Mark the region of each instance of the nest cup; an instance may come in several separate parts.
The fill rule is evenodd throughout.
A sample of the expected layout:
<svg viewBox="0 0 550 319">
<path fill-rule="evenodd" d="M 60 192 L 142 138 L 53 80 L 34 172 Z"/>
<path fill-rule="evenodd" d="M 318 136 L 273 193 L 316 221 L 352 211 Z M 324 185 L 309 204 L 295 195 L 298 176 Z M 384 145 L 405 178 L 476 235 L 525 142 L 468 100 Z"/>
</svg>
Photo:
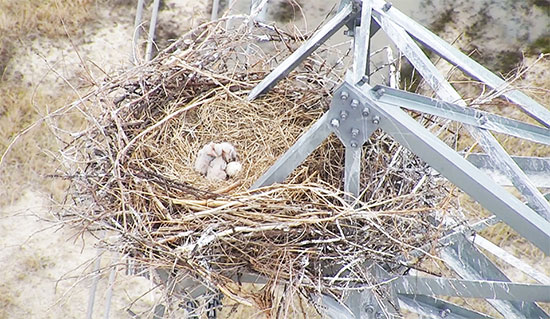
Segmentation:
<svg viewBox="0 0 550 319">
<path fill-rule="evenodd" d="M 72 136 L 63 152 L 66 163 L 65 175 L 71 180 L 70 194 L 76 203 L 65 214 L 65 221 L 91 232 L 105 230 L 111 235 L 104 245 L 148 267 L 165 270 L 179 278 L 189 276 L 240 303 L 253 304 L 274 314 L 287 305 L 299 291 L 305 296 L 324 293 L 343 299 L 347 291 L 372 284 L 373 280 L 365 266 L 369 261 L 383 262 L 391 273 L 403 271 L 403 265 L 414 267 L 419 261 L 405 262 L 411 251 L 436 241 L 443 230 L 437 221 L 439 212 L 452 210 L 449 190 L 432 177 L 425 164 L 386 135 L 379 132 L 364 146 L 361 182 L 363 193 L 354 203 L 349 203 L 341 191 L 343 184 L 344 148 L 333 134 L 282 183 L 250 191 L 250 186 L 328 109 L 333 91 L 341 80 L 346 66 L 342 58 L 331 64 L 323 56 L 334 56 L 335 48 L 324 46 L 264 96 L 251 102 L 246 99 L 249 91 L 300 44 L 303 38 L 258 24 L 229 31 L 212 22 L 191 31 L 152 61 L 117 76 L 78 103 L 88 122 L 88 129 Z M 196 154 L 207 142 L 230 142 L 236 147 L 243 169 L 237 177 L 223 181 L 209 181 L 192 169 Z M 255 294 L 243 288 L 236 278 L 242 274 L 254 274 L 265 278 L 268 283 L 261 293 Z M 284 284 L 284 297 L 278 297 L 271 287 Z"/>
</svg>

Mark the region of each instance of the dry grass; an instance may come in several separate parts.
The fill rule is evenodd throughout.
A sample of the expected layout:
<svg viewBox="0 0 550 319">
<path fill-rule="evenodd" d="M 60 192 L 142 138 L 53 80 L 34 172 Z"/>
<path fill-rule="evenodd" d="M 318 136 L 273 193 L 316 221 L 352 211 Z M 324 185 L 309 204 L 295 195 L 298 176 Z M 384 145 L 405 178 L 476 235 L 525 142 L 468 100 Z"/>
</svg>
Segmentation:
<svg viewBox="0 0 550 319">
<path fill-rule="evenodd" d="M 286 184 L 248 191 L 252 183 L 287 150 L 308 127 L 327 110 L 332 91 L 343 72 L 319 59 L 308 59 L 303 69 L 293 72 L 266 96 L 254 102 L 247 101 L 246 97 L 250 89 L 297 44 L 293 36 L 260 28 L 251 33 L 242 30 L 228 34 L 222 29 L 211 26 L 195 29 L 153 61 L 119 76 L 76 105 L 87 117 L 89 128 L 65 139 L 61 157 L 68 168 L 62 176 L 72 181 L 71 196 L 77 206 L 67 206 L 66 221 L 88 231 L 106 229 L 119 239 L 104 244 L 147 265 L 197 277 L 205 284 L 220 290 L 230 298 L 246 304 L 253 304 L 273 315 L 300 315 L 300 309 L 290 309 L 295 295 L 323 292 L 339 297 L 354 287 L 374 284 L 363 264 L 365 260 L 383 261 L 399 268 L 402 257 L 426 243 L 434 243 L 445 226 L 434 226 L 427 220 L 441 218 L 435 211 L 444 211 L 453 218 L 452 196 L 427 173 L 425 164 L 385 135 L 379 133 L 365 149 L 365 165 L 361 181 L 365 191 L 354 205 L 350 205 L 342 192 L 343 147 L 335 138 L 329 139 L 289 177 Z M 219 183 L 208 181 L 192 170 L 197 150 L 210 141 L 235 143 L 244 169 L 238 179 Z M 250 272 L 261 275 L 270 283 L 259 295 L 246 293 L 233 279 L 237 274 Z M 244 49 L 259 36 L 269 36 L 273 41 L 261 46 L 250 45 L 252 53 Z M 288 286 L 281 304 L 273 292 L 276 283 Z"/>
<path fill-rule="evenodd" d="M 0 153 L 5 155 L 0 168 L 0 182 L 2 186 L 0 206 L 12 202 L 21 194 L 21 190 L 27 188 L 37 188 L 37 185 L 52 187 L 51 181 L 44 181 L 44 175 L 53 169 L 50 153 L 57 147 L 57 143 L 46 126 L 40 120 L 48 113 L 75 98 L 74 92 L 68 90 L 55 96 L 43 94 L 42 90 L 28 87 L 14 79 L 6 81 L 4 77 L 4 70 L 11 60 L 12 56 L 18 52 L 17 47 L 39 37 L 53 40 L 65 37 L 67 33 L 78 34 L 83 24 L 93 19 L 94 0 L 67 1 L 63 0 L 31 1 L 20 1 L 0 0 L 0 93 L 2 97 L 0 101 Z M 18 134 L 31 127 L 25 135 L 18 138 Z M 7 154 L 3 153 L 17 139 Z"/>
<path fill-rule="evenodd" d="M 11 37 L 30 36 L 44 36 L 50 38 L 61 36 L 65 36 L 67 32 L 74 32 L 80 29 L 83 23 L 87 22 L 93 17 L 92 13 L 95 0 L 32 0 L 22 1 L 0 0 L 0 34 Z"/>
</svg>

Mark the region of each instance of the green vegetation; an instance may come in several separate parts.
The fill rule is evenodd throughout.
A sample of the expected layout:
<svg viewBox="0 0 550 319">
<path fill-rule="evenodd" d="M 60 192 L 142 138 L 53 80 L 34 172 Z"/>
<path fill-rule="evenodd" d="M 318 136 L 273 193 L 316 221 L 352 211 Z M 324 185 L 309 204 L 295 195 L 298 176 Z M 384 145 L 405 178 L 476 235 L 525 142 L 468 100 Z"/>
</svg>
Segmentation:
<svg viewBox="0 0 550 319">
<path fill-rule="evenodd" d="M 536 55 L 550 53 L 550 34 L 548 34 L 540 37 L 530 44 L 525 52 L 529 55 Z"/>
</svg>

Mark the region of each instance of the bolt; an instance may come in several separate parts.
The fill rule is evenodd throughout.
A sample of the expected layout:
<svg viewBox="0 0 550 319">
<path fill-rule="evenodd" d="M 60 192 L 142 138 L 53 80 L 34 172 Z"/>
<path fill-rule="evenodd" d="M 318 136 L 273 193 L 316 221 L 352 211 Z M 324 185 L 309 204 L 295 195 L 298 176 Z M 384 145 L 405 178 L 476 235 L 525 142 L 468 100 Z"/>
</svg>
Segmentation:
<svg viewBox="0 0 550 319">
<path fill-rule="evenodd" d="M 364 311 L 368 314 L 370 315 L 374 313 L 374 307 L 371 305 L 367 305 L 366 307 L 365 305 Z"/>
<path fill-rule="evenodd" d="M 356 128 L 352 128 L 351 131 L 351 135 L 354 139 L 355 138 L 359 135 L 360 131 L 360 130 Z"/>
<path fill-rule="evenodd" d="M 344 32 L 344 36 L 345 35 L 352 37 L 354 36 L 354 31 L 350 29 L 349 30 L 345 30 Z"/>
<path fill-rule="evenodd" d="M 330 125 L 334 128 L 338 128 L 340 125 L 340 121 L 337 119 L 335 118 L 331 120 Z"/>
<path fill-rule="evenodd" d="M 351 102 L 351 104 L 350 104 L 352 109 L 356 109 L 358 107 L 359 103 L 359 101 L 355 99 L 354 98 Z"/>
<path fill-rule="evenodd" d="M 392 7 L 392 3 L 388 2 L 383 6 L 382 10 L 385 12 L 386 12 Z"/>
<path fill-rule="evenodd" d="M 384 314 L 380 311 L 378 312 L 376 312 L 375 317 L 376 319 L 380 319 L 384 318 Z"/>
<path fill-rule="evenodd" d="M 341 99 L 345 101 L 346 100 L 348 99 L 349 95 L 349 93 L 345 91 L 342 91 L 340 97 Z"/>
<path fill-rule="evenodd" d="M 340 112 L 340 116 L 342 120 L 346 120 L 348 116 L 348 112 L 343 110 L 343 111 Z"/>
<path fill-rule="evenodd" d="M 478 119 L 478 123 L 481 125 L 483 125 L 487 122 L 487 118 L 483 115 L 481 115 Z"/>
<path fill-rule="evenodd" d="M 368 107 L 364 107 L 362 111 L 362 115 L 365 117 L 369 117 L 368 116 L 370 112 L 370 111 Z"/>
<path fill-rule="evenodd" d="M 380 117 L 378 116 L 374 116 L 372 120 L 372 123 L 376 125 L 378 125 L 380 121 Z"/>
<path fill-rule="evenodd" d="M 385 95 L 385 90 L 384 88 L 380 88 L 374 91 L 373 92 L 373 93 L 375 97 L 375 98 L 379 99 L 384 93 Z"/>
<path fill-rule="evenodd" d="M 445 318 L 448 317 L 449 314 L 451 314 L 451 310 L 449 309 L 445 309 L 440 312 L 440 316 L 441 318 Z"/>
<path fill-rule="evenodd" d="M 358 142 L 354 140 L 351 140 L 350 142 L 350 146 L 353 148 L 357 148 L 358 146 Z"/>
</svg>

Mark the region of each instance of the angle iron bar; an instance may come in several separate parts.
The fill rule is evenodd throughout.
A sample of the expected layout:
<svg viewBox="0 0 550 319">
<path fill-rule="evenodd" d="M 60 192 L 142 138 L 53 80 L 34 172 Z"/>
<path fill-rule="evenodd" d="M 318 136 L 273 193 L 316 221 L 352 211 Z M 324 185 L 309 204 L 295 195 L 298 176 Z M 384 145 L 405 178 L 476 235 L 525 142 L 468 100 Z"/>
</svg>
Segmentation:
<svg viewBox="0 0 550 319">
<path fill-rule="evenodd" d="M 445 41 L 440 38 L 429 30 L 401 12 L 394 7 L 386 11 L 382 10 L 386 3 L 384 0 L 373 0 L 373 10 L 378 14 L 385 15 L 395 23 L 400 26 L 416 39 L 448 61 L 473 77 L 483 82 L 496 90 L 504 90 L 508 85 L 505 81 Z M 502 95 L 517 104 L 528 114 L 546 127 L 550 127 L 550 111 L 520 91 L 515 89 L 511 89 L 503 91 Z"/>
<path fill-rule="evenodd" d="M 369 51 L 370 45 L 370 40 L 371 16 L 372 11 L 371 0 L 363 0 L 361 5 L 360 26 L 355 28 L 354 42 L 353 63 L 352 69 L 353 71 L 353 83 L 368 82 L 365 78 L 368 74 L 368 70 L 370 61 Z"/>
<path fill-rule="evenodd" d="M 398 107 L 382 107 L 376 103 L 374 93 L 367 84 L 360 92 L 355 86 L 345 83 L 346 88 L 351 92 L 355 92 L 360 101 L 370 106 L 382 115 L 379 123 L 380 127 L 395 139 L 425 161 L 440 173 L 513 228 L 520 234 L 541 249 L 546 255 L 550 255 L 550 223 L 503 189 L 497 185 L 484 174 L 444 143 L 433 135 L 411 117 Z"/>
<path fill-rule="evenodd" d="M 134 24 L 134 28 L 132 52 L 133 60 L 134 64 L 138 64 L 139 61 L 137 56 L 136 51 L 140 51 L 138 49 L 139 39 L 141 31 L 141 26 L 143 14 L 144 0 L 138 0 L 137 6 L 136 9 L 136 14 Z"/>
<path fill-rule="evenodd" d="M 507 276 L 470 242 L 465 237 L 461 237 L 449 246 L 445 247 L 441 252 L 441 256 L 445 263 L 463 279 L 474 280 L 492 280 L 502 282 L 511 282 Z M 487 300 L 497 311 L 507 318 L 546 318 L 548 315 L 533 302 L 497 300 Z"/>
<path fill-rule="evenodd" d="M 302 135 L 287 152 L 276 161 L 252 186 L 251 189 L 254 189 L 273 184 L 283 182 L 297 166 L 301 164 L 310 153 L 317 148 L 332 131 L 328 122 L 328 113 L 326 113 L 314 123 L 307 132 Z"/>
<path fill-rule="evenodd" d="M 550 174 L 550 157 L 542 157 L 520 156 L 512 156 L 512 159 L 520 166 L 522 170 L 530 174 L 545 173 Z M 468 160 L 477 167 L 483 169 L 492 170 L 496 169 L 491 162 L 487 161 L 487 154 L 481 153 L 470 153 L 466 155 L 465 153 L 460 153 L 465 155 Z"/>
<path fill-rule="evenodd" d="M 519 270 L 533 279 L 542 284 L 546 285 L 550 285 L 550 277 L 549 277 L 523 261 L 513 255 L 500 247 L 494 244 L 480 235 L 470 237 L 470 241 L 472 242 L 477 246 L 487 251 L 493 255 L 497 257 L 502 261 L 510 265 L 514 268 Z"/>
<path fill-rule="evenodd" d="M 148 37 L 146 51 L 145 61 L 150 61 L 152 58 L 153 47 L 155 35 L 156 26 L 157 22 L 159 8 L 160 4 L 160 0 L 154 0 L 152 14 L 150 22 Z"/>
<path fill-rule="evenodd" d="M 360 175 L 362 156 L 362 149 L 361 145 L 355 147 L 347 146 L 345 148 L 345 160 L 344 183 L 344 192 L 348 194 L 352 194 L 354 196 L 353 200 L 359 197 L 360 191 Z"/>
<path fill-rule="evenodd" d="M 550 129 L 507 118 L 469 107 L 459 105 L 396 89 L 385 86 L 378 85 L 373 88 L 379 95 L 378 102 L 388 104 L 416 111 L 456 121 L 465 124 L 520 138 L 541 144 L 550 145 Z"/>
<path fill-rule="evenodd" d="M 438 247 L 443 247 L 448 245 L 456 241 L 460 238 L 466 236 L 472 236 L 481 231 L 500 222 L 500 220 L 494 215 L 492 216 L 477 222 L 471 225 L 465 226 L 460 226 L 455 230 L 449 233 L 438 239 L 437 243 Z M 425 252 L 430 251 L 433 247 L 433 243 L 428 243 L 418 248 L 412 250 L 408 255 L 408 259 L 417 258 L 423 256 Z M 405 262 L 406 258 L 405 257 L 401 257 L 400 260 Z"/>
<path fill-rule="evenodd" d="M 410 295 L 398 294 L 397 296 L 401 307 L 410 311 L 418 314 L 422 317 L 431 318 L 460 319 L 491 319 L 493 318 L 475 311 L 467 309 L 449 302 L 439 299 L 423 295 Z"/>
<path fill-rule="evenodd" d="M 351 310 L 342 304 L 332 297 L 327 295 L 321 295 L 318 299 L 319 299 L 318 303 L 322 304 L 321 306 L 325 309 L 324 316 L 333 319 L 356 319 L 355 315 L 351 311 Z"/>
<path fill-rule="evenodd" d="M 496 281 L 480 280 L 471 280 L 440 278 L 409 276 L 400 276 L 392 280 L 391 283 L 396 293 L 409 295 L 416 294 L 431 296 L 449 296 L 467 298 L 477 298 L 507 300 L 522 302 L 550 302 L 550 286 Z"/>
<path fill-rule="evenodd" d="M 212 0 L 212 6 L 211 17 L 211 21 L 213 21 L 218 19 L 219 9 L 220 0 Z"/>
<path fill-rule="evenodd" d="M 270 73 L 255 87 L 251 90 L 248 96 L 248 100 L 253 100 L 260 95 L 265 93 L 269 90 L 281 79 L 286 76 L 324 42 L 336 32 L 351 19 L 353 19 L 357 16 L 357 12 L 354 9 L 354 5 L 351 3 L 342 8 L 337 14 L 322 27 L 305 43 L 296 50 Z"/>
<path fill-rule="evenodd" d="M 447 102 L 456 103 L 463 106 L 467 106 L 458 93 L 440 73 L 437 69 L 408 34 L 400 27 L 383 14 L 377 13 L 373 15 L 393 42 L 397 45 L 410 62 L 419 72 L 440 98 Z M 502 173 L 508 176 L 517 190 L 521 192 L 535 211 L 548 220 L 550 220 L 550 204 L 542 195 L 527 176 L 511 158 L 506 151 L 489 131 L 472 126 L 466 125 L 465 127 L 473 138 L 483 147 L 497 167 L 501 169 Z"/>
<path fill-rule="evenodd" d="M 512 158 L 525 173 L 536 187 L 546 189 L 550 189 L 550 157 L 538 157 L 516 156 L 512 156 Z M 495 167 L 492 161 L 488 161 L 488 155 L 479 153 L 464 154 L 463 152 L 459 153 L 466 157 L 466 159 L 482 171 L 487 174 L 498 184 L 502 186 L 514 186 L 506 175 L 501 174 L 499 169 Z"/>
</svg>

